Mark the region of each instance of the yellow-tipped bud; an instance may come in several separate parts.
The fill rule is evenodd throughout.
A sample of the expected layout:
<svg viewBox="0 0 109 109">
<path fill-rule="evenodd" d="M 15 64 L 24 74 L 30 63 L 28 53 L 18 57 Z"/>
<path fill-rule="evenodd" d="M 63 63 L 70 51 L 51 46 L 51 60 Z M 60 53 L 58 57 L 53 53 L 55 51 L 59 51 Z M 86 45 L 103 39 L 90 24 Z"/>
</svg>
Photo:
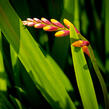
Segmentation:
<svg viewBox="0 0 109 109">
<path fill-rule="evenodd" d="M 62 30 L 55 33 L 56 38 L 57 37 L 61 37 L 69 35 L 70 31 L 69 33 L 69 30 Z"/>
<path fill-rule="evenodd" d="M 48 31 L 55 31 L 59 28 L 54 26 L 48 25 L 44 27 L 43 26 L 43 30 Z"/>
<path fill-rule="evenodd" d="M 55 35 L 57 37 L 63 36 L 64 32 L 65 31 L 58 31 L 60 32 L 56 32 Z"/>
<path fill-rule="evenodd" d="M 64 28 L 64 26 L 58 21 L 54 19 L 51 19 L 51 22 L 55 25 L 61 28 Z"/>
<path fill-rule="evenodd" d="M 53 19 L 51 19 L 51 22 L 55 23 L 59 22 L 57 20 Z"/>
<path fill-rule="evenodd" d="M 34 28 L 42 28 L 46 25 L 44 24 L 38 23 L 34 25 Z"/>
<path fill-rule="evenodd" d="M 64 24 L 69 28 L 70 28 L 70 25 L 73 25 L 69 20 L 65 19 L 63 19 Z"/>
<path fill-rule="evenodd" d="M 45 18 L 43 17 L 42 16 L 41 21 L 49 25 L 51 24 L 51 22 Z"/>
</svg>

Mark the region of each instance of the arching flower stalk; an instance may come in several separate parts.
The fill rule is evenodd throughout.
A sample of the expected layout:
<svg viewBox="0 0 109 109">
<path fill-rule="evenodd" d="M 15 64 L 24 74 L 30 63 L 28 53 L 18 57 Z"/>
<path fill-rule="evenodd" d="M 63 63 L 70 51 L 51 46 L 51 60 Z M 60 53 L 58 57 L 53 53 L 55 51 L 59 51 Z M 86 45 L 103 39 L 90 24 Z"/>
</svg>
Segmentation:
<svg viewBox="0 0 109 109">
<path fill-rule="evenodd" d="M 63 21 L 65 25 L 65 26 L 58 21 L 54 19 L 51 19 L 50 21 L 43 17 L 42 16 L 41 20 L 37 18 L 32 18 L 34 19 L 29 18 L 28 17 L 26 21 L 23 21 L 23 24 L 31 27 L 38 28 L 43 28 L 43 30 L 48 31 L 57 31 L 55 34 L 56 37 L 60 37 L 69 35 L 70 33 L 70 29 L 69 31 L 70 25 L 73 25 L 71 22 L 66 19 L 63 20 Z M 79 32 L 75 27 L 76 32 L 79 33 Z"/>
<path fill-rule="evenodd" d="M 77 34 L 81 34 L 80 33 L 72 23 L 66 19 L 63 19 L 64 25 L 60 23 L 60 22 L 55 19 L 51 19 L 50 21 L 43 17 L 42 16 L 41 20 L 37 18 L 32 18 L 34 19 L 29 18 L 28 17 L 26 21 L 22 21 L 24 25 L 36 28 L 38 29 L 43 28 L 43 30 L 48 31 L 56 31 L 55 36 L 56 37 L 61 37 L 66 36 L 70 34 L 70 29 L 69 31 L 70 25 L 73 25 L 75 29 L 75 32 L 76 30 Z M 82 47 L 83 52 L 87 54 L 89 57 L 89 53 L 87 45 L 88 47 L 89 43 L 88 41 L 78 40 L 79 41 L 74 41 L 76 42 L 72 43 L 73 46 L 78 47 Z"/>
</svg>

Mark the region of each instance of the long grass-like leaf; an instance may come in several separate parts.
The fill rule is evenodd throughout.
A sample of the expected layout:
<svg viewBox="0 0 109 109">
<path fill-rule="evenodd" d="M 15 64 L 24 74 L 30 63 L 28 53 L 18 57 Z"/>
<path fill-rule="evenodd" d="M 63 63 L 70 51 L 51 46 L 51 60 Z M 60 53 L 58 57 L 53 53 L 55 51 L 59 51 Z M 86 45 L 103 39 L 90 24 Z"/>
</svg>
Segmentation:
<svg viewBox="0 0 109 109">
<path fill-rule="evenodd" d="M 98 109 L 98 105 L 95 93 L 93 84 L 90 73 L 88 67 L 86 60 L 82 51 L 81 48 L 72 46 L 72 44 L 74 41 L 79 39 L 78 35 L 75 30 L 73 26 L 71 26 L 70 31 L 70 35 L 71 49 L 73 61 L 75 72 L 77 82 L 79 91 L 80 93 L 81 98 L 83 103 L 84 109 Z"/>
<path fill-rule="evenodd" d="M 80 22 L 79 19 L 80 21 L 79 12 L 79 0 L 74 0 L 74 24 L 75 26 L 79 31 L 80 27 Z"/>
<path fill-rule="evenodd" d="M 7 0 L 0 0 L 0 21 L 2 21 L 0 25 L 1 28 L 3 33 L 16 52 L 20 60 L 26 69 L 29 74 L 32 78 L 36 86 L 38 87 L 42 94 L 47 100 L 51 105 L 54 109 L 59 108 L 67 109 L 68 107 L 72 109 L 75 109 L 75 107 L 68 94 L 62 82 L 55 76 L 54 77 L 54 72 L 53 67 L 54 67 L 55 70 L 55 66 L 53 66 L 52 69 L 48 63 L 47 64 L 46 57 L 46 53 L 44 57 L 44 55 L 41 50 L 38 44 L 32 37 L 28 30 L 24 27 L 21 21 L 11 6 Z M 67 80 L 66 78 L 65 82 Z"/>
<path fill-rule="evenodd" d="M 6 96 L 7 95 L 0 92 L 0 109 L 14 109 L 14 107 L 10 102 L 8 99 L 8 97 Z"/>
<path fill-rule="evenodd" d="M 108 109 L 109 107 L 109 103 L 108 92 L 106 87 L 105 82 L 102 76 L 97 63 L 96 60 L 96 59 L 94 55 L 93 50 L 91 46 L 91 45 L 87 48 L 89 49 L 91 61 L 93 65 L 94 69 L 99 80 L 100 84 L 102 88 L 104 99 L 105 104 L 105 108 Z M 78 35 L 80 39 L 87 41 L 87 39 L 80 34 Z"/>
<path fill-rule="evenodd" d="M 109 5 L 109 0 L 105 0 L 105 46 L 106 50 L 105 48 L 106 60 L 106 69 L 109 73 L 109 30 L 108 32 L 109 28 L 109 11 L 108 13 L 109 8 L 108 3 Z"/>
<path fill-rule="evenodd" d="M 2 39 L 1 28 L 0 31 L 0 91 L 6 91 L 7 89 L 7 82 L 5 70 L 4 65 L 3 58 L 2 45 Z"/>
</svg>

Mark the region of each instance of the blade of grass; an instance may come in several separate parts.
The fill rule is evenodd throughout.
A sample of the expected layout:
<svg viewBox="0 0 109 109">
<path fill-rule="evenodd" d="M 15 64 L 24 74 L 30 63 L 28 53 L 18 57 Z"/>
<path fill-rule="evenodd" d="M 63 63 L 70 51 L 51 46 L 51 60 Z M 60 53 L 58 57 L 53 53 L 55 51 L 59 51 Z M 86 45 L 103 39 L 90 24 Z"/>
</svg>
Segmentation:
<svg viewBox="0 0 109 109">
<path fill-rule="evenodd" d="M 74 28 L 74 26 L 71 26 L 70 31 L 70 35 L 71 49 L 73 61 L 75 72 L 77 82 L 79 91 L 80 93 L 81 98 L 83 103 L 84 109 L 98 109 L 98 105 L 95 92 L 94 89 L 93 83 L 91 77 L 88 67 L 87 63 L 82 50 L 80 49 L 82 48 L 72 46 L 72 44 L 74 41 L 79 39 L 77 34 Z"/>
<path fill-rule="evenodd" d="M 79 0 L 74 0 L 74 22 L 73 22 L 76 28 L 80 31 L 80 24 L 79 17 L 80 19 L 79 14 L 79 6 L 80 8 L 79 4 Z"/>
<path fill-rule="evenodd" d="M 9 102 L 8 97 L 6 96 L 7 95 L 0 92 L 0 109 L 14 109 L 13 105 Z"/>
<path fill-rule="evenodd" d="M 54 72 L 47 62 L 46 59 L 46 55 L 44 56 L 38 44 L 32 37 L 28 30 L 25 28 L 24 27 L 21 21 L 11 6 L 7 0 L 0 0 L 0 21 L 2 21 L 0 25 L 5 36 L 16 52 L 20 60 L 25 67 L 30 76 L 33 80 L 36 86 L 37 87 L 38 87 L 42 94 L 51 105 L 54 108 L 60 108 L 67 109 L 66 105 L 67 107 L 68 105 L 71 109 L 75 109 L 75 107 L 68 94 L 66 91 L 65 87 L 60 80 L 57 79 L 59 78 L 54 77 Z M 54 68 L 55 70 L 55 66 L 53 66 Z M 67 99 L 67 103 L 66 101 Z"/>
<path fill-rule="evenodd" d="M 56 62 L 49 55 L 47 55 L 47 59 L 46 59 L 51 68 L 54 69 L 54 76 L 56 76 L 56 78 L 58 78 L 58 80 L 60 80 L 60 82 L 62 82 L 66 89 L 69 92 L 69 91 L 72 91 L 73 94 L 73 89 L 72 86 L 69 80 L 66 80 L 66 76 L 65 75 L 63 75 L 63 71 L 60 69 L 60 67 L 58 66 L 58 64 L 56 64 Z M 55 70 L 53 66 L 55 66 Z M 65 80 L 66 80 L 66 81 Z"/>
<path fill-rule="evenodd" d="M 5 70 L 4 65 L 3 58 L 2 45 L 2 39 L 1 28 L 0 31 L 0 91 L 6 91 L 7 89 L 7 82 Z"/>
<path fill-rule="evenodd" d="M 15 109 L 23 109 L 24 108 L 25 109 L 22 105 L 20 101 L 16 98 L 10 95 L 11 96 L 9 96 L 11 100 L 15 107 Z"/>
<path fill-rule="evenodd" d="M 108 109 L 109 107 L 109 103 L 108 92 L 106 87 L 105 82 L 102 76 L 97 63 L 96 60 L 95 56 L 94 55 L 93 50 L 90 44 L 88 48 L 89 49 L 91 61 L 93 65 L 95 71 L 100 83 L 103 93 L 105 105 L 105 109 Z M 87 41 L 87 39 L 80 34 L 79 33 L 78 37 L 83 40 Z"/>
<path fill-rule="evenodd" d="M 100 58 L 101 57 L 97 54 L 99 53 L 95 51 L 97 50 L 93 50 L 94 54 L 95 55 L 98 66 L 103 73 L 107 72 L 106 71 L 105 66 Z"/>
<path fill-rule="evenodd" d="M 105 0 L 105 57 L 106 55 L 105 65 L 106 69 L 108 72 L 109 74 L 109 11 L 108 13 L 109 9 L 109 5 L 108 7 L 109 1 L 109 0 Z"/>
</svg>

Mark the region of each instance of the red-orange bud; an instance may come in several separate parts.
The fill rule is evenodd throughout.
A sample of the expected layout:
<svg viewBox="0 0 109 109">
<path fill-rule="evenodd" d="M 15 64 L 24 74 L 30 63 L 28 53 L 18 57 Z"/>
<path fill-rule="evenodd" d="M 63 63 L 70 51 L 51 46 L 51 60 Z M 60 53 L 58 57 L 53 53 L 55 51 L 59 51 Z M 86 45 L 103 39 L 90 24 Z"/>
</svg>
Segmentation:
<svg viewBox="0 0 109 109">
<path fill-rule="evenodd" d="M 90 57 L 89 51 L 87 46 L 83 46 L 82 49 L 84 53 L 85 53 Z"/>
<path fill-rule="evenodd" d="M 77 41 L 76 41 L 73 43 L 72 44 L 73 46 L 78 47 L 88 46 L 90 44 L 89 41 L 79 40 Z"/>
</svg>

